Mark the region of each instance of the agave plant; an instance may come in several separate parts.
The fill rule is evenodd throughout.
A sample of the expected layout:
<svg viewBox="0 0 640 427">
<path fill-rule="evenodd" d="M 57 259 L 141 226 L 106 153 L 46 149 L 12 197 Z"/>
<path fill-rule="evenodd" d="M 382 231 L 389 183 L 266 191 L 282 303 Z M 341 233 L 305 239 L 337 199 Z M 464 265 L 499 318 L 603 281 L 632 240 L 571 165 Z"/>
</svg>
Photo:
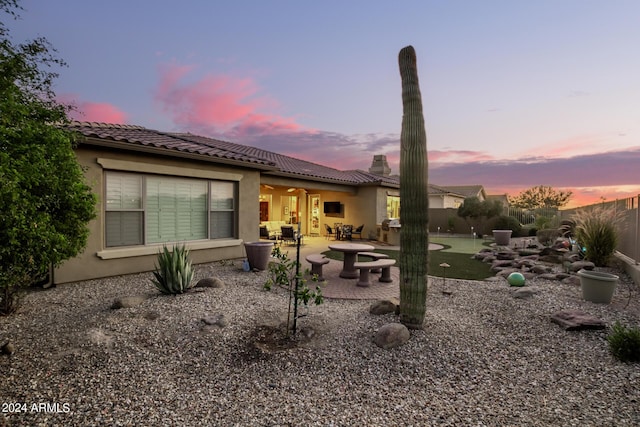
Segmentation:
<svg viewBox="0 0 640 427">
<path fill-rule="evenodd" d="M 183 246 L 175 246 L 171 252 L 165 245 L 163 251 L 158 254 L 158 261 L 156 269 L 153 273 L 155 277 L 152 281 L 157 288 L 164 294 L 179 294 L 183 293 L 191 287 L 193 272 L 191 266 L 191 262 L 188 258 L 190 252 Z"/>
<path fill-rule="evenodd" d="M 618 244 L 619 230 L 622 224 L 622 218 L 621 213 L 612 208 L 607 208 L 597 207 L 595 208 L 582 210 L 577 212 L 572 218 L 575 224 L 575 236 L 577 241 L 585 250 L 585 258 L 591 261 L 598 266 L 606 266 L 610 257 L 614 252 Z"/>
</svg>

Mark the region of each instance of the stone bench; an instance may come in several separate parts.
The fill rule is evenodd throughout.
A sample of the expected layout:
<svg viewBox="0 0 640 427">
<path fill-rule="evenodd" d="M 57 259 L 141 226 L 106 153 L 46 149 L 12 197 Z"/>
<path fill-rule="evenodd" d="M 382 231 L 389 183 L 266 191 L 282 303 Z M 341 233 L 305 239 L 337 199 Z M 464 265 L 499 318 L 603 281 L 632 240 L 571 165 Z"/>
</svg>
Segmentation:
<svg viewBox="0 0 640 427">
<path fill-rule="evenodd" d="M 354 267 L 360 271 L 360 277 L 357 286 L 367 287 L 371 285 L 370 275 L 369 274 L 372 269 L 382 269 L 382 274 L 379 281 L 388 283 L 393 281 L 391 277 L 390 268 L 397 262 L 393 259 L 377 259 L 379 260 L 364 262 L 358 262 L 354 263 Z"/>
<path fill-rule="evenodd" d="M 361 256 L 370 258 L 374 260 L 384 259 L 388 259 L 390 257 L 386 254 L 373 252 L 359 252 L 357 256 Z M 382 272 L 380 268 L 375 268 L 370 270 L 373 273 L 378 273 Z"/>
<path fill-rule="evenodd" d="M 327 264 L 331 261 L 322 254 L 310 254 L 305 257 L 306 261 L 310 263 L 312 267 L 310 272 L 317 275 L 319 280 L 324 280 L 323 276 L 322 267 L 323 265 Z"/>
</svg>

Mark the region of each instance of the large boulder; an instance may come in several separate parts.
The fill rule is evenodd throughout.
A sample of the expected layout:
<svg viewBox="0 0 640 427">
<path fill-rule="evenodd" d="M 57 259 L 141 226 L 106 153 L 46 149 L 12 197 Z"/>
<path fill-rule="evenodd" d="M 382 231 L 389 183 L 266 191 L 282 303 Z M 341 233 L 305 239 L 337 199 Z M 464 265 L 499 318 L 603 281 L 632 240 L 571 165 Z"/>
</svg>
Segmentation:
<svg viewBox="0 0 640 427">
<path fill-rule="evenodd" d="M 399 301 L 394 298 L 393 299 L 383 300 L 379 300 L 372 303 L 369 310 L 370 314 L 378 315 L 382 315 L 392 313 L 399 314 Z"/>
<path fill-rule="evenodd" d="M 410 337 L 410 333 L 408 329 L 405 325 L 398 323 L 390 323 L 382 326 L 377 332 L 374 338 L 374 342 L 379 348 L 388 349 L 398 347 L 402 345 L 408 341 Z"/>
<path fill-rule="evenodd" d="M 578 310 L 567 310 L 563 311 L 557 312 L 551 316 L 551 321 L 561 326 L 566 330 L 602 329 L 606 328 L 606 323 L 603 321 L 593 316 Z"/>
</svg>

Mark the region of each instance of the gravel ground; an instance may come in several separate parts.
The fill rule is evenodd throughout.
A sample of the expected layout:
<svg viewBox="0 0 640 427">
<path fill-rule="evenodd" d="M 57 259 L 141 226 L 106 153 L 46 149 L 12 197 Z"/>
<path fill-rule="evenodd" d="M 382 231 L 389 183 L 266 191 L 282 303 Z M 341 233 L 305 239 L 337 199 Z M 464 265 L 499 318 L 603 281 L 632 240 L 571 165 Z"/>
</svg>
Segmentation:
<svg viewBox="0 0 640 427">
<path fill-rule="evenodd" d="M 327 300 L 298 322 L 300 327 L 311 326 L 317 333 L 294 348 L 278 351 L 260 351 L 251 342 L 262 325 L 276 325 L 286 314 L 287 300 L 282 291 L 262 291 L 266 273 L 243 273 L 237 265 L 210 264 L 197 267 L 197 277 L 220 277 L 227 287 L 175 296 L 161 296 L 150 283 L 148 273 L 65 285 L 28 294 L 18 314 L 0 319 L 0 340 L 9 339 L 16 346 L 14 355 L 0 355 L 0 426 L 86 426 L 119 425 L 176 426 L 222 425 L 259 426 L 355 425 L 380 426 L 636 426 L 640 424 L 640 365 L 620 363 L 609 354 L 606 340 L 607 330 L 568 332 L 548 320 L 554 311 L 571 308 L 582 309 L 612 324 L 617 320 L 627 325 L 640 325 L 638 288 L 624 281 L 610 306 L 582 302 L 578 287 L 540 280 L 529 284 L 539 292 L 529 300 L 515 299 L 504 281 L 483 282 L 446 280 L 450 296 L 441 293 L 441 279 L 432 279 L 424 330 L 412 331 L 410 342 L 396 349 L 382 350 L 370 340 L 381 325 L 398 320 L 394 315 L 372 316 L 368 311 L 371 301 Z M 138 307 L 115 310 L 110 308 L 115 298 L 141 294 L 152 295 Z M 206 326 L 201 318 L 223 314 L 228 324 L 224 327 Z M 630 292 L 632 305 L 625 307 Z"/>
</svg>

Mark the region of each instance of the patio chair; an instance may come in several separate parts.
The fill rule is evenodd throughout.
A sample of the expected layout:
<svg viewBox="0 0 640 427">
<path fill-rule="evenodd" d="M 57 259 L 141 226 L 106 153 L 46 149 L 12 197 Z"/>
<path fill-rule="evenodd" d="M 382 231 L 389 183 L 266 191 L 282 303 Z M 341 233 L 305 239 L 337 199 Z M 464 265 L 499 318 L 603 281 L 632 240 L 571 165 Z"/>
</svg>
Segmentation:
<svg viewBox="0 0 640 427">
<path fill-rule="evenodd" d="M 351 232 L 351 236 L 358 235 L 358 240 L 362 240 L 362 231 L 364 227 L 364 224 L 359 226 L 356 229 Z"/>
<path fill-rule="evenodd" d="M 335 239 L 336 234 L 331 227 L 324 223 L 326 234 L 325 236 L 328 240 L 330 236 L 334 236 Z"/>
<path fill-rule="evenodd" d="M 341 239 L 344 240 L 352 240 L 352 234 L 353 226 L 351 225 L 344 225 L 342 226 L 341 235 Z"/>
<path fill-rule="evenodd" d="M 295 244 L 297 241 L 297 232 L 294 231 L 294 227 L 292 226 L 282 226 L 281 229 L 281 241 L 284 243 L 291 243 Z"/>
</svg>

